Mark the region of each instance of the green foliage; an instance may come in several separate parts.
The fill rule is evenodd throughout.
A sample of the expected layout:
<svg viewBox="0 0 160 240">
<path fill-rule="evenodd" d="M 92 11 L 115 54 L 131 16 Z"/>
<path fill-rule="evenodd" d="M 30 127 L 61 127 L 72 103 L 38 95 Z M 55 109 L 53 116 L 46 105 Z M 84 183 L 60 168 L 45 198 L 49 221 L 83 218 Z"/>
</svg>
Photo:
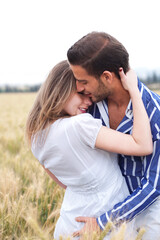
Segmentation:
<svg viewBox="0 0 160 240">
<path fill-rule="evenodd" d="M 38 84 L 38 85 L 29 86 L 25 86 L 21 87 L 22 86 L 16 86 L 6 85 L 2 87 L 0 87 L 0 93 L 15 93 L 30 92 L 37 92 L 39 89 L 41 85 L 42 84 Z"/>
<path fill-rule="evenodd" d="M 42 84 L 35 84 L 37 85 L 15 86 L 8 85 L 2 86 L 0 88 L 0 93 L 21 93 L 26 92 L 24 93 L 33 92 L 37 92 L 39 89 L 41 85 Z M 154 71 L 149 73 L 144 77 L 140 77 L 140 80 L 146 84 L 147 85 L 152 89 L 156 89 L 155 86 L 156 83 L 156 87 L 160 88 L 160 75 L 156 72 Z M 153 88 L 152 86 L 153 84 Z"/>
</svg>

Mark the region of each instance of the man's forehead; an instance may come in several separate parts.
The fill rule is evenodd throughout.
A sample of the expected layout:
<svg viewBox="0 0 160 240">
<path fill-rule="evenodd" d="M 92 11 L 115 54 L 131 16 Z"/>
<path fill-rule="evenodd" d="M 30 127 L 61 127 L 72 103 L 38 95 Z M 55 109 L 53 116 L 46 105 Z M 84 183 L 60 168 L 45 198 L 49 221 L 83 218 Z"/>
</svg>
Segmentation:
<svg viewBox="0 0 160 240">
<path fill-rule="evenodd" d="M 82 67 L 78 65 L 70 65 L 71 69 L 73 71 L 74 77 L 77 79 L 75 80 L 81 83 L 90 81 L 91 81 L 95 79 L 95 77 L 88 74 L 88 72 Z"/>
</svg>

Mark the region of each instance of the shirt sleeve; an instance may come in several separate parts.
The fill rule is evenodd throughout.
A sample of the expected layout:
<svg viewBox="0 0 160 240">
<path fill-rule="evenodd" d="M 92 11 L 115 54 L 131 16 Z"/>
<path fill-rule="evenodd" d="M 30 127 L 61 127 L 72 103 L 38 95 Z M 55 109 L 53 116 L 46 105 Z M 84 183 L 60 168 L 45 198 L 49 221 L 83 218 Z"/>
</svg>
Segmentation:
<svg viewBox="0 0 160 240">
<path fill-rule="evenodd" d="M 152 204 L 160 195 L 160 138 L 158 134 L 157 135 L 158 138 L 154 141 L 154 147 L 153 154 L 151 155 L 146 156 L 144 160 L 148 163 L 149 163 L 148 167 L 144 174 L 144 176 L 141 181 L 141 187 L 139 187 L 125 199 L 124 200 L 124 201 L 117 204 L 110 210 L 102 215 L 98 218 L 97 217 L 97 222 L 102 230 L 110 219 L 115 225 L 125 221 L 131 221 L 134 217 L 142 212 Z"/>
<path fill-rule="evenodd" d="M 94 149 L 95 148 L 95 144 L 97 136 L 99 131 L 102 126 L 102 120 L 93 118 L 91 114 L 85 113 L 87 114 L 81 114 L 72 118 L 73 122 L 73 126 L 75 131 L 80 139 L 80 141 L 92 148 Z"/>
</svg>

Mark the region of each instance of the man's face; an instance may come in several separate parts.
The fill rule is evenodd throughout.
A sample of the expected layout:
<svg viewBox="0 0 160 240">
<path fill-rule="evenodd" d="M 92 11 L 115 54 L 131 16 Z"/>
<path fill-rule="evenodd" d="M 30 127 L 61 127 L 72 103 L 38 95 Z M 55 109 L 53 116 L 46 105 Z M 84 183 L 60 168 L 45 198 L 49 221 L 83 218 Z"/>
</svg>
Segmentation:
<svg viewBox="0 0 160 240">
<path fill-rule="evenodd" d="M 94 76 L 89 75 L 85 69 L 78 65 L 70 65 L 71 68 L 76 79 L 77 91 L 89 95 L 93 102 L 98 102 L 107 98 L 109 94 L 109 91 L 105 85 L 101 80 L 101 77 L 98 81 Z"/>
</svg>

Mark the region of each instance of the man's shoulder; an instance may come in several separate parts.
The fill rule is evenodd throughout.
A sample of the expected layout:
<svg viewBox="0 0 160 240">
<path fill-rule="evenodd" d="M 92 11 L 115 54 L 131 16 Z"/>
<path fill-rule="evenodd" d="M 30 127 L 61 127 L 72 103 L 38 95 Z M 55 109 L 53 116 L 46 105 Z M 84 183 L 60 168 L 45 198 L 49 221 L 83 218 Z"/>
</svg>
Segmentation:
<svg viewBox="0 0 160 240">
<path fill-rule="evenodd" d="M 151 111 L 153 110 L 157 112 L 155 113 L 159 115 L 160 113 L 160 96 L 155 92 L 149 89 L 145 84 L 141 83 L 142 89 L 141 87 L 142 94 L 142 98 L 144 102 L 145 106 L 146 109 L 150 109 Z"/>
<path fill-rule="evenodd" d="M 151 90 L 146 86 L 143 83 L 143 89 L 142 96 L 144 104 L 150 120 L 152 134 L 153 136 L 153 140 L 155 140 L 159 139 L 160 129 L 160 96 L 156 93 Z"/>
</svg>

